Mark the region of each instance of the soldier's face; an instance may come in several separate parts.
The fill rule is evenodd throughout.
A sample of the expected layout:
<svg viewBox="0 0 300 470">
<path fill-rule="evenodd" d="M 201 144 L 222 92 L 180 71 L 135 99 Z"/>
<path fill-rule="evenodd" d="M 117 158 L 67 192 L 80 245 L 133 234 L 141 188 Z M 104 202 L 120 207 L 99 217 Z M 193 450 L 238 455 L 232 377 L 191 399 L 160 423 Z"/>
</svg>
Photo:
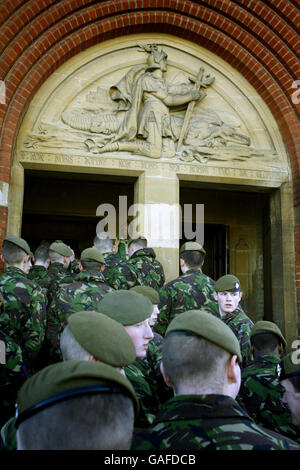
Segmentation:
<svg viewBox="0 0 300 470">
<path fill-rule="evenodd" d="M 153 333 L 149 322 L 150 318 L 142 322 L 133 325 L 125 326 L 127 332 L 131 338 L 135 346 L 136 350 L 136 357 L 141 358 L 145 357 L 147 352 L 149 342 L 153 337 Z"/>
<path fill-rule="evenodd" d="M 292 384 L 288 379 L 284 379 L 286 380 L 281 381 L 281 383 L 285 391 L 282 398 L 283 403 L 285 403 L 291 411 L 293 425 L 300 426 L 300 393 L 296 393 Z"/>
<path fill-rule="evenodd" d="M 214 297 L 217 302 L 218 302 L 220 314 L 223 315 L 227 314 L 232 312 L 237 308 L 242 296 L 242 292 L 232 292 L 226 291 L 224 292 L 214 292 Z"/>
</svg>

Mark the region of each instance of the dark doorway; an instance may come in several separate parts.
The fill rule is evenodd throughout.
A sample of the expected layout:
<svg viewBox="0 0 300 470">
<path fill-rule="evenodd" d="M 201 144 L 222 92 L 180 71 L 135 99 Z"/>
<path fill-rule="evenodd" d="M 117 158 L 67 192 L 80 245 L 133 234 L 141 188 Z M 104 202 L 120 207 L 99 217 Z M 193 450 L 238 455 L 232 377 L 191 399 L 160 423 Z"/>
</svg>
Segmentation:
<svg viewBox="0 0 300 470">
<path fill-rule="evenodd" d="M 77 256 L 85 248 L 91 246 L 96 233 L 96 226 L 101 219 L 95 215 L 99 205 L 105 203 L 112 204 L 116 210 L 116 223 L 118 223 L 119 196 L 127 196 L 128 207 L 133 203 L 135 178 L 103 175 L 97 175 L 71 173 L 26 170 L 25 177 L 22 228 L 22 236 L 28 241 L 33 251 L 43 239 L 51 242 L 57 239 L 62 240 L 73 248 Z"/>
</svg>

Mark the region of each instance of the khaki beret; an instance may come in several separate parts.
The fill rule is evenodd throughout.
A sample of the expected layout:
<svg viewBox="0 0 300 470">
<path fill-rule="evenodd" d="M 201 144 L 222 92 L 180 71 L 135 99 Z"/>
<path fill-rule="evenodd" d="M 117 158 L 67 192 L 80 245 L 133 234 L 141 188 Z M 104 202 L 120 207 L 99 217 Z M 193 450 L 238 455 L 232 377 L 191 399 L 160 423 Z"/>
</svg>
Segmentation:
<svg viewBox="0 0 300 470">
<path fill-rule="evenodd" d="M 207 312 L 202 310 L 190 310 L 176 316 L 169 325 L 166 332 L 166 337 L 170 332 L 183 331 L 190 332 L 211 342 L 233 355 L 237 355 L 239 362 L 242 362 L 241 352 L 239 342 L 238 340 L 232 331 L 222 320 Z"/>
<path fill-rule="evenodd" d="M 95 311 L 84 311 L 71 314 L 68 318 L 68 325 L 73 335 L 81 346 L 98 360 L 106 364 L 116 367 L 123 367 L 133 363 L 136 358 L 136 349 L 130 337 L 126 331 L 123 325 L 110 318 L 106 315 Z"/>
<path fill-rule="evenodd" d="M 128 290 L 117 290 L 117 291 L 105 294 L 99 304 L 99 311 L 125 326 L 133 325 L 142 322 L 151 316 L 153 309 L 152 304 L 148 298 L 141 294 Z"/>
<path fill-rule="evenodd" d="M 291 377 L 298 376 L 300 373 L 300 351 L 295 350 L 286 355 L 281 361 L 278 367 L 278 371 L 279 379 L 280 381 L 291 378 Z"/>
<path fill-rule="evenodd" d="M 31 257 L 32 255 L 33 257 L 33 253 L 32 253 L 28 244 L 25 240 L 19 237 L 15 236 L 7 236 L 6 238 L 5 236 L 4 242 L 7 241 L 11 243 L 12 243 L 20 248 L 27 254 Z"/>
<path fill-rule="evenodd" d="M 195 242 L 185 242 L 180 248 L 180 254 L 186 251 L 199 251 L 205 255 L 206 253 L 206 252 L 203 247 L 199 243 Z"/>
<path fill-rule="evenodd" d="M 220 292 L 227 291 L 236 292 L 240 291 L 240 282 L 238 278 L 236 276 L 228 274 L 221 277 L 215 282 L 214 289 L 216 292 Z"/>
<path fill-rule="evenodd" d="M 141 294 L 145 296 L 150 300 L 153 305 L 155 305 L 159 303 L 159 295 L 157 291 L 153 288 L 149 286 L 135 286 L 130 289 L 130 291 L 133 291 Z"/>
<path fill-rule="evenodd" d="M 49 246 L 49 250 L 51 250 L 61 255 L 62 256 L 70 257 L 73 254 L 71 249 L 64 243 L 59 241 L 60 242 L 54 242 Z"/>
<path fill-rule="evenodd" d="M 80 258 L 82 260 L 88 260 L 95 261 L 99 263 L 104 264 L 105 262 L 104 258 L 100 251 L 96 248 L 94 247 L 90 247 L 92 248 L 88 248 L 82 251 Z"/>
<path fill-rule="evenodd" d="M 106 364 L 96 361 L 81 361 L 76 360 L 61 362 L 48 366 L 38 372 L 26 380 L 18 392 L 17 401 L 16 428 L 20 423 L 34 414 L 56 403 L 73 397 L 91 394 L 107 392 L 116 393 L 124 393 L 130 397 L 134 403 L 136 414 L 138 410 L 138 402 L 133 387 L 126 377 L 114 368 Z"/>
<path fill-rule="evenodd" d="M 269 321 L 259 321 L 254 324 L 250 334 L 250 338 L 251 338 L 255 335 L 267 333 L 271 333 L 276 335 L 284 345 L 286 348 L 286 341 L 278 326 L 274 323 Z"/>
</svg>

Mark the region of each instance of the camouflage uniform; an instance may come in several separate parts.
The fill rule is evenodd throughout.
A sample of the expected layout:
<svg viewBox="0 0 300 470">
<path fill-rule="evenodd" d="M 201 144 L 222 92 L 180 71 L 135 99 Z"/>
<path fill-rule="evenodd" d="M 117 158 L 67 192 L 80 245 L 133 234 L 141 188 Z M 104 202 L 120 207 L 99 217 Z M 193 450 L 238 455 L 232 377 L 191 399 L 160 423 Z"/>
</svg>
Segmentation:
<svg viewBox="0 0 300 470">
<path fill-rule="evenodd" d="M 101 272 L 96 273 L 85 270 L 77 275 L 73 283 L 65 284 L 60 284 L 60 287 L 53 296 L 48 309 L 48 318 L 46 334 L 46 339 L 48 344 L 50 356 L 49 361 L 61 360 L 61 355 L 59 347 L 59 342 L 60 336 L 67 322 L 68 316 L 72 313 L 87 310 L 99 311 L 98 307 L 99 303 L 105 294 L 114 290 L 107 284 Z"/>
<path fill-rule="evenodd" d="M 119 267 L 122 263 L 120 259 L 116 254 L 112 253 L 102 253 L 105 262 L 104 267 L 104 269 L 102 273 L 106 281 L 109 285 L 115 289 L 118 289 L 120 284 L 115 280 L 119 278 L 118 277 L 117 273 L 120 272 Z"/>
<path fill-rule="evenodd" d="M 257 424 L 282 434 L 296 441 L 300 444 L 299 430 L 293 425 L 290 412 L 282 401 L 282 397 L 284 390 L 279 382 L 277 370 L 278 365 L 281 359 L 277 356 L 273 354 L 267 354 L 265 355 L 256 357 L 255 360 L 242 370 L 241 379 L 241 387 L 237 399 L 238 403 L 242 406 Z"/>
<path fill-rule="evenodd" d="M 6 336 L 0 331 L 1 350 L 4 347 L 5 359 L 4 364 L 0 363 L 0 426 L 15 413 L 15 404 L 18 390 L 25 380 L 28 374 L 26 367 L 23 361 L 21 348 L 10 338 Z"/>
<path fill-rule="evenodd" d="M 29 273 L 28 273 L 27 277 L 35 282 L 39 285 L 47 285 L 45 284 L 51 282 L 51 279 L 48 274 L 47 268 L 41 265 L 33 265 L 30 269 Z"/>
<path fill-rule="evenodd" d="M 34 373 L 38 365 L 38 358 L 45 334 L 46 322 L 46 299 L 43 290 L 36 284 L 27 278 L 26 274 L 18 268 L 14 267 L 7 267 L 0 276 L 0 287 L 5 303 L 5 310 L 0 315 L 0 330 L 5 335 L 9 337 L 21 348 L 23 359 L 28 369 L 29 373 Z"/>
<path fill-rule="evenodd" d="M 159 308 L 160 312 L 158 319 L 154 327 L 154 330 L 164 336 L 167 328 L 172 319 L 179 314 L 189 310 L 198 309 L 204 306 L 210 301 L 214 301 L 213 295 L 214 285 L 214 281 L 209 277 L 203 273 L 201 269 L 189 270 L 184 274 L 162 287 L 159 292 L 160 298 Z M 215 316 L 221 317 L 218 312 L 213 312 Z"/>
<path fill-rule="evenodd" d="M 293 441 L 273 432 L 257 426 L 238 404 L 234 399 L 224 395 L 183 395 L 174 397 L 170 400 L 166 404 L 156 417 L 151 427 L 147 430 L 136 430 L 132 446 L 132 450 L 151 450 L 155 449 L 186 450 L 269 450 L 300 450 L 300 446 Z"/>
<path fill-rule="evenodd" d="M 156 258 L 156 254 L 152 248 L 143 248 L 145 249 L 140 249 L 134 252 L 126 264 L 135 271 L 136 279 L 136 285 L 146 285 L 151 287 L 157 290 L 163 286 L 165 282 L 165 276 L 163 267 L 160 262 Z"/>
<path fill-rule="evenodd" d="M 250 335 L 253 325 L 253 323 L 247 315 L 243 311 L 240 307 L 233 312 L 228 314 L 222 317 L 223 322 L 229 326 L 232 330 L 239 341 L 242 355 L 243 361 L 241 366 L 244 367 L 250 362 L 252 361 L 253 357 L 250 350 Z"/>
</svg>

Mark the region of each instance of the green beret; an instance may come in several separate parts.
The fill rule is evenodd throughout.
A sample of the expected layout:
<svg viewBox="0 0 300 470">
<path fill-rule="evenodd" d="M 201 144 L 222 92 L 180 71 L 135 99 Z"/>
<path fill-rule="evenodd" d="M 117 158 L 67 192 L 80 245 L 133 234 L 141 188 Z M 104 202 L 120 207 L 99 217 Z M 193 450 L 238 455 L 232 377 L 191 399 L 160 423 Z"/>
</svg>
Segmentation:
<svg viewBox="0 0 300 470">
<path fill-rule="evenodd" d="M 114 368 L 106 364 L 96 361 L 80 361 L 76 360 L 61 362 L 48 366 L 38 372 L 26 380 L 18 392 L 17 403 L 17 413 L 16 428 L 23 421 L 37 412 L 58 402 L 70 398 L 83 395 L 107 392 L 115 393 L 120 392 L 126 394 L 133 400 L 136 414 L 138 410 L 138 402 L 133 387 L 126 377 Z"/>
<path fill-rule="evenodd" d="M 170 332 L 183 331 L 190 332 L 211 342 L 233 355 L 237 355 L 239 362 L 242 362 L 241 352 L 239 342 L 232 330 L 222 320 L 203 310 L 190 310 L 177 315 L 170 323 L 166 332 L 166 337 Z"/>
<path fill-rule="evenodd" d="M 267 333 L 271 333 L 276 335 L 280 340 L 283 344 L 285 348 L 286 346 L 286 341 L 278 326 L 274 323 L 269 321 L 259 321 L 254 324 L 250 334 L 250 338 L 251 338 L 255 335 Z"/>
<path fill-rule="evenodd" d="M 236 292 L 240 291 L 240 282 L 238 278 L 236 276 L 228 274 L 221 277 L 215 282 L 214 289 L 217 292 L 221 292 L 225 291 Z"/>
<path fill-rule="evenodd" d="M 125 326 L 133 325 L 142 322 L 151 316 L 153 309 L 152 304 L 148 298 L 139 293 L 127 290 L 117 290 L 117 291 L 105 294 L 99 304 L 99 311 Z"/>
<path fill-rule="evenodd" d="M 282 360 L 278 366 L 278 370 L 279 380 L 281 381 L 287 379 L 291 377 L 298 376 L 300 373 L 300 351 L 295 350 L 286 355 Z"/>
<path fill-rule="evenodd" d="M 104 258 L 100 251 L 96 248 L 94 247 L 90 247 L 92 248 L 88 248 L 82 251 L 80 259 L 83 260 L 88 260 L 95 261 L 99 263 L 104 264 L 105 262 Z"/>
<path fill-rule="evenodd" d="M 4 241 L 8 241 L 8 242 L 12 243 L 20 248 L 27 254 L 31 257 L 32 255 L 33 257 L 33 253 L 32 253 L 28 244 L 25 240 L 19 237 L 15 236 L 8 236 L 6 237 L 5 237 Z"/>
<path fill-rule="evenodd" d="M 153 305 L 155 305 L 159 303 L 159 295 L 157 291 L 153 288 L 149 286 L 135 286 L 130 289 L 130 291 L 134 291 L 141 294 L 145 296 L 150 300 Z"/>
<path fill-rule="evenodd" d="M 123 367 L 133 363 L 136 358 L 136 349 L 130 337 L 126 331 L 123 325 L 110 318 L 106 315 L 95 311 L 83 311 L 72 314 L 68 317 L 68 325 L 73 335 L 81 346 L 98 360 L 115 367 Z"/>
<path fill-rule="evenodd" d="M 180 254 L 186 251 L 199 251 L 205 255 L 206 253 L 206 252 L 203 247 L 199 243 L 195 242 L 185 242 L 180 248 Z"/>
<path fill-rule="evenodd" d="M 72 251 L 65 243 L 61 242 L 54 242 L 50 245 L 49 249 L 63 256 L 69 257 L 73 255 Z"/>
</svg>

